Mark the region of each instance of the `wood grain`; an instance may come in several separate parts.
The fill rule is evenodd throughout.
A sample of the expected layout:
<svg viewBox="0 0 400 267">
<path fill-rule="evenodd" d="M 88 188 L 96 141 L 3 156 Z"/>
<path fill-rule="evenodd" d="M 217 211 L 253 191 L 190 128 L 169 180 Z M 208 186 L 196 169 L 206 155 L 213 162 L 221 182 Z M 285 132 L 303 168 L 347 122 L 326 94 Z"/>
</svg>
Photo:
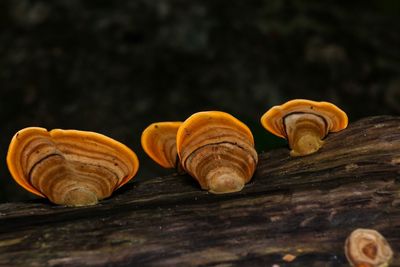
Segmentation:
<svg viewBox="0 0 400 267">
<path fill-rule="evenodd" d="M 376 229 L 386 237 L 395 254 L 392 266 L 400 266 L 400 117 L 379 116 L 367 118 L 351 124 L 346 130 L 328 136 L 323 148 L 316 154 L 299 158 L 289 158 L 289 149 L 285 148 L 261 154 L 257 170 L 253 179 L 241 192 L 223 195 L 214 195 L 200 190 L 198 184 L 185 174 L 154 178 L 139 182 L 134 182 L 120 189 L 117 194 L 95 206 L 82 208 L 70 208 L 55 206 L 44 200 L 22 203 L 9 203 L 0 205 L 0 266 L 273 266 L 348 266 L 343 249 L 345 239 L 350 232 L 359 227 Z M 282 260 L 286 253 L 297 256 L 290 264 Z"/>
</svg>

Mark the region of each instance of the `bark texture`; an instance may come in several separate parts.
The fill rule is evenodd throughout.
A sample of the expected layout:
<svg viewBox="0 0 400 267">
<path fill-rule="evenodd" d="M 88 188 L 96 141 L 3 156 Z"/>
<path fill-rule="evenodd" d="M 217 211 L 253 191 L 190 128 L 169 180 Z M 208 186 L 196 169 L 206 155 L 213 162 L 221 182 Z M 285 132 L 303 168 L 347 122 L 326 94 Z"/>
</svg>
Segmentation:
<svg viewBox="0 0 400 267">
<path fill-rule="evenodd" d="M 318 153 L 305 157 L 291 158 L 287 147 L 261 154 L 257 171 L 252 181 L 241 192 L 223 195 L 213 195 L 199 189 L 198 184 L 187 175 L 175 175 L 150 179 L 140 182 L 134 182 L 122 188 L 110 198 L 95 206 L 80 208 L 69 208 L 53 205 L 44 200 L 25 203 L 9 203 L 0 205 L 0 266 L 273 266 L 348 266 L 343 249 L 346 237 L 356 228 L 374 228 L 385 236 L 395 253 L 392 266 L 400 266 L 400 117 L 379 116 L 367 118 L 351 124 L 346 130 L 328 136 L 323 147 Z M 286 262 L 282 259 L 288 253 L 297 257 L 291 262 Z"/>
</svg>

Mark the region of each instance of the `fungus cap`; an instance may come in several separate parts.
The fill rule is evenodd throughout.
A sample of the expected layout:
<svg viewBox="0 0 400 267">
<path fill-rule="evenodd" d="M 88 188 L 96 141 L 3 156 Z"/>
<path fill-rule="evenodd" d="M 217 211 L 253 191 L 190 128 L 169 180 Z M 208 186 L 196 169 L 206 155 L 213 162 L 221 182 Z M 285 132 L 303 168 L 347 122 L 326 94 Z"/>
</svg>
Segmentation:
<svg viewBox="0 0 400 267">
<path fill-rule="evenodd" d="M 176 160 L 177 156 L 176 147 L 176 139 L 178 128 L 181 126 L 182 122 L 158 122 L 150 124 L 143 132 L 141 138 L 141 143 L 142 147 L 148 156 L 161 166 L 165 168 L 172 168 L 176 167 Z"/>
<path fill-rule="evenodd" d="M 207 139 L 197 139 L 202 141 L 199 142 L 201 143 L 191 144 L 194 149 L 204 144 L 205 140 L 207 143 L 210 139 L 214 142 L 218 142 L 223 141 L 225 136 L 221 136 L 219 132 L 213 131 L 214 125 L 220 125 L 227 129 L 232 129 L 241 133 L 246 136 L 248 141 L 254 146 L 254 139 L 252 134 L 249 128 L 242 122 L 233 116 L 225 112 L 219 111 L 201 111 L 203 112 L 198 112 L 192 115 L 187 119 L 183 122 L 177 133 L 177 148 L 178 154 L 182 161 L 183 154 L 182 153 L 182 147 L 195 140 L 197 135 L 207 133 Z M 202 131 L 198 131 L 201 127 Z M 192 151 L 188 151 L 189 155 Z"/>
<path fill-rule="evenodd" d="M 391 261 L 393 257 L 393 252 L 389 244 L 383 236 L 377 231 L 373 229 L 368 229 L 358 228 L 351 233 L 348 237 L 345 242 L 345 253 L 346 257 L 352 266 L 360 266 L 383 267 L 387 267 Z"/>
<path fill-rule="evenodd" d="M 135 153 L 123 144 L 113 139 L 98 133 L 85 131 L 54 129 L 48 132 L 45 128 L 35 127 L 28 127 L 17 132 L 12 139 L 9 146 L 7 157 L 7 165 L 12 176 L 18 184 L 30 192 L 42 197 L 49 197 L 50 192 L 44 193 L 41 188 L 45 188 L 49 190 L 57 190 L 62 188 L 53 186 L 64 178 L 72 186 L 78 184 L 81 178 L 89 184 L 87 188 L 99 186 L 98 192 L 104 192 L 105 196 L 99 196 L 99 199 L 107 197 L 108 193 L 122 186 L 134 177 L 139 167 L 139 162 Z M 61 166 L 52 166 L 59 163 Z M 62 194 L 58 191 L 53 194 Z M 107 174 L 103 178 L 102 174 Z"/>
<path fill-rule="evenodd" d="M 219 111 L 206 111 L 196 113 L 189 117 L 180 127 L 177 134 L 177 148 L 178 154 L 182 168 L 198 181 L 201 187 L 214 194 L 228 193 L 240 191 L 251 178 L 255 170 L 258 159 L 258 155 L 254 148 L 254 141 L 253 136 L 249 128 L 243 123 L 231 115 L 227 113 Z"/>
<path fill-rule="evenodd" d="M 319 102 L 302 99 L 295 99 L 287 102 L 282 105 L 271 107 L 261 118 L 261 122 L 264 128 L 265 128 L 273 134 L 283 138 L 287 138 L 284 119 L 291 114 L 313 114 L 321 118 L 326 122 L 327 132 L 337 132 L 347 127 L 348 123 L 348 118 L 345 112 L 332 103 L 326 102 Z"/>
</svg>

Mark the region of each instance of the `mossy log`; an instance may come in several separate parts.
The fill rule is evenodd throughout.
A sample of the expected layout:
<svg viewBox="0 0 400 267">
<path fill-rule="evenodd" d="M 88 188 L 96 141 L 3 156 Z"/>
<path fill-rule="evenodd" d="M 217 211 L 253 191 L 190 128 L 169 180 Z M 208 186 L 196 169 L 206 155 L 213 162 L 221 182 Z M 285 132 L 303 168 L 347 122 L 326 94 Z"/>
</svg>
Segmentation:
<svg viewBox="0 0 400 267">
<path fill-rule="evenodd" d="M 348 266 L 343 249 L 346 237 L 356 228 L 373 228 L 383 234 L 391 245 L 395 255 L 391 266 L 400 266 L 400 117 L 379 116 L 367 118 L 351 124 L 346 130 L 328 136 L 322 149 L 315 154 L 304 157 L 291 158 L 287 147 L 261 154 L 255 177 L 241 192 L 222 195 L 214 195 L 200 190 L 195 181 L 186 175 L 175 175 L 155 178 L 129 184 L 121 189 L 112 197 L 95 206 L 80 208 L 71 208 L 52 205 L 44 199 L 26 203 L 10 203 L 0 205 L 0 266 L 261 266 Z M 285 262 L 282 258 L 287 253 L 297 257 L 291 262 Z"/>
</svg>

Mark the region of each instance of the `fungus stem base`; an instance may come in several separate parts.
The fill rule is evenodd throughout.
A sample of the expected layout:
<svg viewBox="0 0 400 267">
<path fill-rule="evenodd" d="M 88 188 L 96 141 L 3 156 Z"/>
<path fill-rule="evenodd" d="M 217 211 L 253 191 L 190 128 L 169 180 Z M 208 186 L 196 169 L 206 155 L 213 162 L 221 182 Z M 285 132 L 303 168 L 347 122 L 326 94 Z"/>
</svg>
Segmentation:
<svg viewBox="0 0 400 267">
<path fill-rule="evenodd" d="M 289 144 L 292 149 L 290 153 L 290 155 L 294 157 L 299 156 L 303 156 L 315 153 L 316 152 L 321 148 L 324 142 L 320 138 L 317 134 L 314 134 L 309 132 L 309 133 L 304 134 L 297 138 L 293 144 L 289 140 Z"/>
<path fill-rule="evenodd" d="M 83 188 L 77 188 L 72 190 L 71 190 L 67 193 L 66 193 L 64 198 L 63 203 L 56 203 L 59 204 L 75 207 L 83 206 L 87 206 L 94 205 L 98 203 L 98 199 L 95 193 L 87 189 Z"/>
<path fill-rule="evenodd" d="M 209 188 L 209 192 L 215 194 L 231 193 L 241 191 L 243 188 L 245 184 L 244 179 L 237 174 L 233 172 L 226 172 L 222 173 L 216 172 L 214 173 L 210 173 L 209 177 L 207 177 L 208 184 Z"/>
</svg>

